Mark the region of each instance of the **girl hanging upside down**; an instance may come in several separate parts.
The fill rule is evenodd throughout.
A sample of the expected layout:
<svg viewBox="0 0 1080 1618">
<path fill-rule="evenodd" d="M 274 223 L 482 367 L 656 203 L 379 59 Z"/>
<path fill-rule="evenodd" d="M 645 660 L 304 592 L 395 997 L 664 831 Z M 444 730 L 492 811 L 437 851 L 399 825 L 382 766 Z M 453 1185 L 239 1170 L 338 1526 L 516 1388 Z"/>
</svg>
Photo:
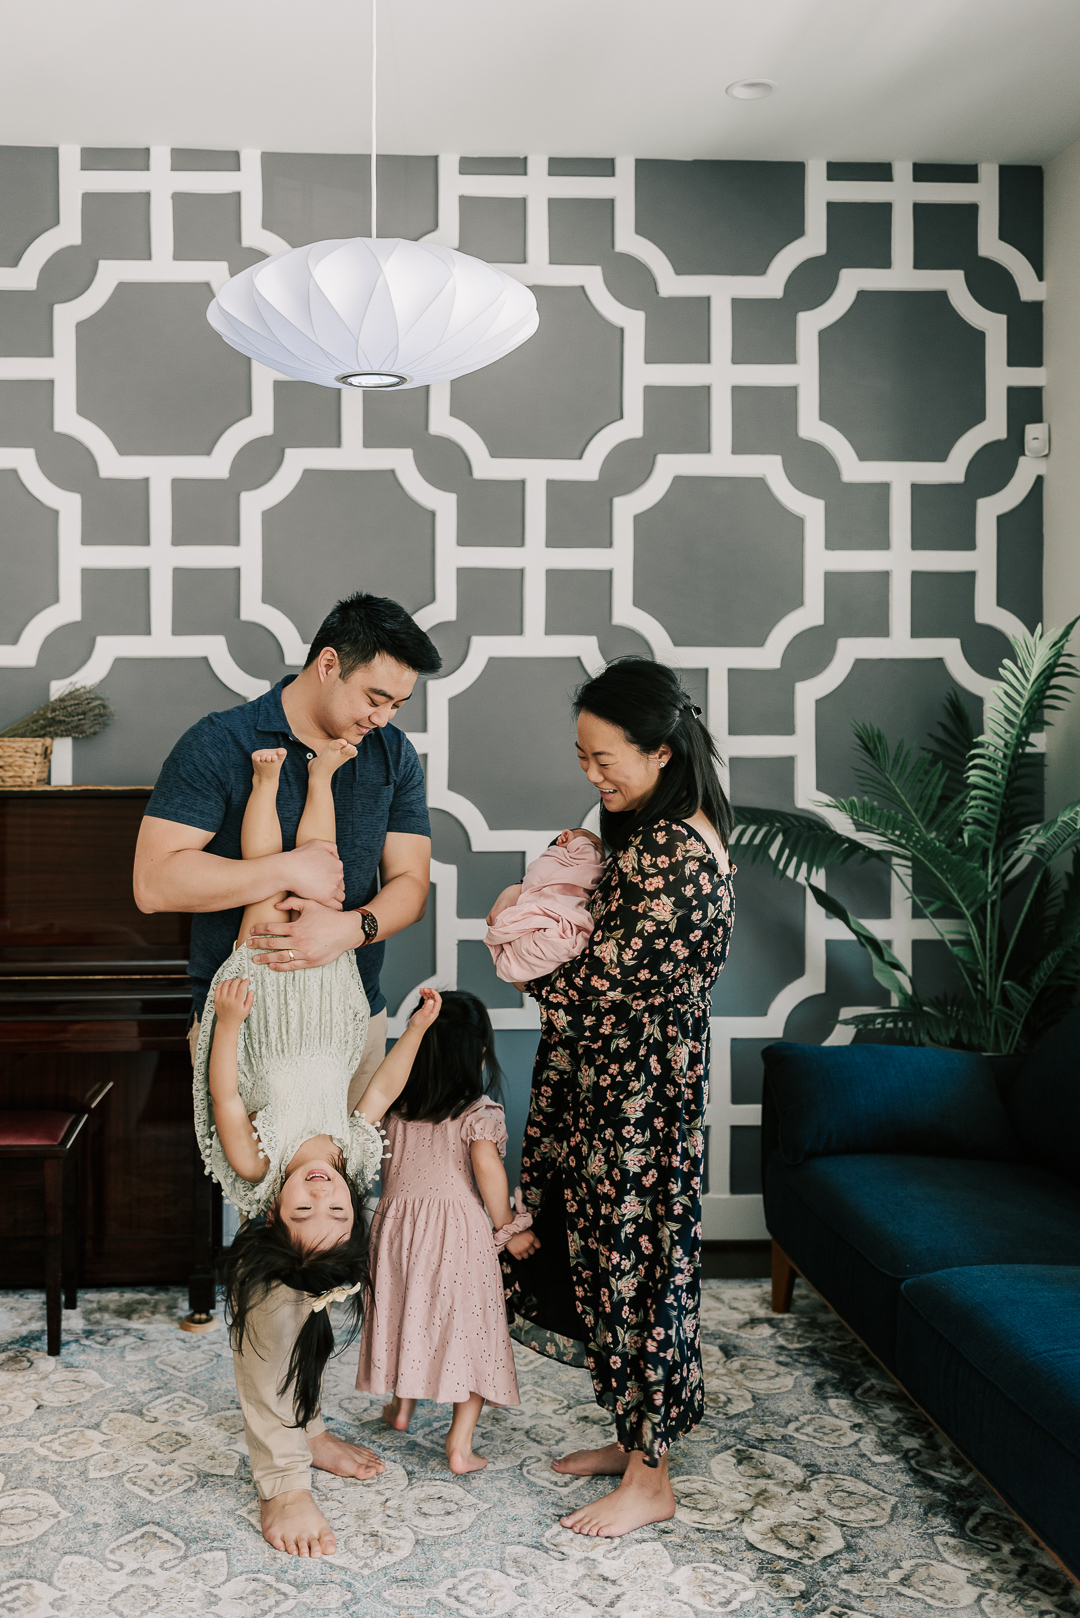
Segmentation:
<svg viewBox="0 0 1080 1618">
<path fill-rule="evenodd" d="M 252 948 L 240 942 L 213 979 L 194 1057 L 195 1126 L 205 1167 L 246 1220 L 226 1256 L 226 1283 L 236 1378 L 254 1479 L 261 1499 L 263 1536 L 277 1549 L 300 1555 L 333 1555 L 337 1542 L 312 1497 L 310 1465 L 343 1475 L 372 1478 L 384 1465 L 371 1449 L 346 1443 L 327 1432 L 318 1411 L 323 1370 L 335 1344 L 329 1306 L 346 1305 L 347 1343 L 359 1330 L 368 1280 L 368 1242 L 362 1199 L 378 1172 L 385 1145 L 377 1125 L 406 1082 L 425 1031 L 439 1014 L 441 1000 L 433 990 L 422 990 L 422 1002 L 364 1093 L 362 1115 L 348 1114 L 348 1087 L 363 1053 L 370 1011 L 352 950 L 324 966 L 283 974 L 254 962 Z M 240 839 L 244 858 L 258 858 L 282 850 L 275 798 L 284 748 L 253 753 L 254 778 Z M 337 740 L 310 763 L 307 801 L 295 841 L 336 841 L 332 775 L 357 750 Z M 267 931 L 281 918 L 276 895 L 244 912 L 240 938 Z"/>
</svg>

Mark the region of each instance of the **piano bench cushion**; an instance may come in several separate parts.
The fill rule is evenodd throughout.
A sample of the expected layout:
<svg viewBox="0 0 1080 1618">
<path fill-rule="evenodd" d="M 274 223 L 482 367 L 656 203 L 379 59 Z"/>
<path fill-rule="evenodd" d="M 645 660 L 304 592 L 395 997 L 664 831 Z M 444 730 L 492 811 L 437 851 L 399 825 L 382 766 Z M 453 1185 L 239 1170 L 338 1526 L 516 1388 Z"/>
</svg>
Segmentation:
<svg viewBox="0 0 1080 1618">
<path fill-rule="evenodd" d="M 76 1115 L 70 1112 L 35 1110 L 0 1111 L 0 1146 L 55 1146 L 60 1143 Z"/>
</svg>

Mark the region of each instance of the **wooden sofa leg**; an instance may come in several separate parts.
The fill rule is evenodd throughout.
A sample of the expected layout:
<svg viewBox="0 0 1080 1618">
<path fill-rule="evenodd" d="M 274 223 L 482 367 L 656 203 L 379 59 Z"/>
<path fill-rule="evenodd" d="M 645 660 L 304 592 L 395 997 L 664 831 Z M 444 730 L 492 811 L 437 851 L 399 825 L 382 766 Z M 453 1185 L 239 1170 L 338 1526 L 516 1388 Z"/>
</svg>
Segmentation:
<svg viewBox="0 0 1080 1618">
<path fill-rule="evenodd" d="M 776 1313 L 788 1313 L 791 1308 L 796 1271 L 787 1256 L 775 1241 L 772 1241 L 772 1311 Z"/>
</svg>

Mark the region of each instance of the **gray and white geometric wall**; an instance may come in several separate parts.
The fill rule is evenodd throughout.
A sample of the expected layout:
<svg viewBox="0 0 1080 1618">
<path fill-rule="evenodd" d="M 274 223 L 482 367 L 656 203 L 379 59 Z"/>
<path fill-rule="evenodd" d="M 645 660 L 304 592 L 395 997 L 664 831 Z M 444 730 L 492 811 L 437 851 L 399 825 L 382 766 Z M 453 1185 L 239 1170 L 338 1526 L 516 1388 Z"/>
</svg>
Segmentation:
<svg viewBox="0 0 1080 1618">
<path fill-rule="evenodd" d="M 474 987 L 492 1006 L 520 1128 L 536 1026 L 534 1008 L 496 980 L 481 941 L 487 904 L 558 829 L 586 815 L 591 797 L 573 755 L 567 697 L 585 672 L 623 650 L 646 650 L 682 669 L 728 760 L 734 801 L 810 806 L 820 793 L 848 789 L 850 721 L 866 717 L 914 740 L 930 729 L 950 680 L 979 704 L 1013 631 L 1041 619 L 1041 464 L 1023 457 L 1023 423 L 1041 419 L 1041 170 L 993 166 L 387 157 L 380 160 L 380 233 L 433 239 L 492 260 L 537 290 L 540 332 L 498 365 L 448 386 L 373 399 L 276 379 L 223 345 L 203 319 L 212 291 L 240 268 L 284 246 L 368 230 L 367 161 L 356 156 L 0 148 L 0 724 L 73 679 L 101 682 L 119 717 L 99 739 L 57 746 L 55 779 L 149 783 L 178 734 L 204 712 L 250 698 L 302 661 L 306 641 L 334 598 L 361 586 L 399 598 L 440 645 L 446 665 L 402 719 L 426 762 L 434 828 L 436 896 L 427 918 L 388 951 L 386 992 L 397 1010 L 423 979 Z M 839 1010 L 878 999 L 857 947 L 794 885 L 743 869 L 733 954 L 716 993 L 706 1235 L 729 1238 L 763 1233 L 755 1187 L 761 1046 L 771 1038 L 836 1039 Z M 899 889 L 842 874 L 830 882 L 928 981 L 943 965 Z"/>
</svg>

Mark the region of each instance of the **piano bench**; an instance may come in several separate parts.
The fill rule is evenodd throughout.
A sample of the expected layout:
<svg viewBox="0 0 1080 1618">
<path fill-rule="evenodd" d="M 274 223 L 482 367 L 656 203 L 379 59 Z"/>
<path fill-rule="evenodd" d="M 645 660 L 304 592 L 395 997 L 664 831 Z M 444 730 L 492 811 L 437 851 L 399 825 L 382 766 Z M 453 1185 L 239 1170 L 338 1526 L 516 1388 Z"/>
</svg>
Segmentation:
<svg viewBox="0 0 1080 1618">
<path fill-rule="evenodd" d="M 54 1357 L 60 1355 L 62 1307 L 72 1309 L 77 1306 L 77 1287 L 80 1256 L 79 1232 L 78 1175 L 84 1141 L 92 1114 L 112 1088 L 112 1080 L 97 1084 L 82 1100 L 79 1111 L 67 1112 L 30 1109 L 0 1110 L 0 1159 L 36 1160 L 42 1164 L 45 1212 L 45 1273 L 47 1354 Z"/>
</svg>

